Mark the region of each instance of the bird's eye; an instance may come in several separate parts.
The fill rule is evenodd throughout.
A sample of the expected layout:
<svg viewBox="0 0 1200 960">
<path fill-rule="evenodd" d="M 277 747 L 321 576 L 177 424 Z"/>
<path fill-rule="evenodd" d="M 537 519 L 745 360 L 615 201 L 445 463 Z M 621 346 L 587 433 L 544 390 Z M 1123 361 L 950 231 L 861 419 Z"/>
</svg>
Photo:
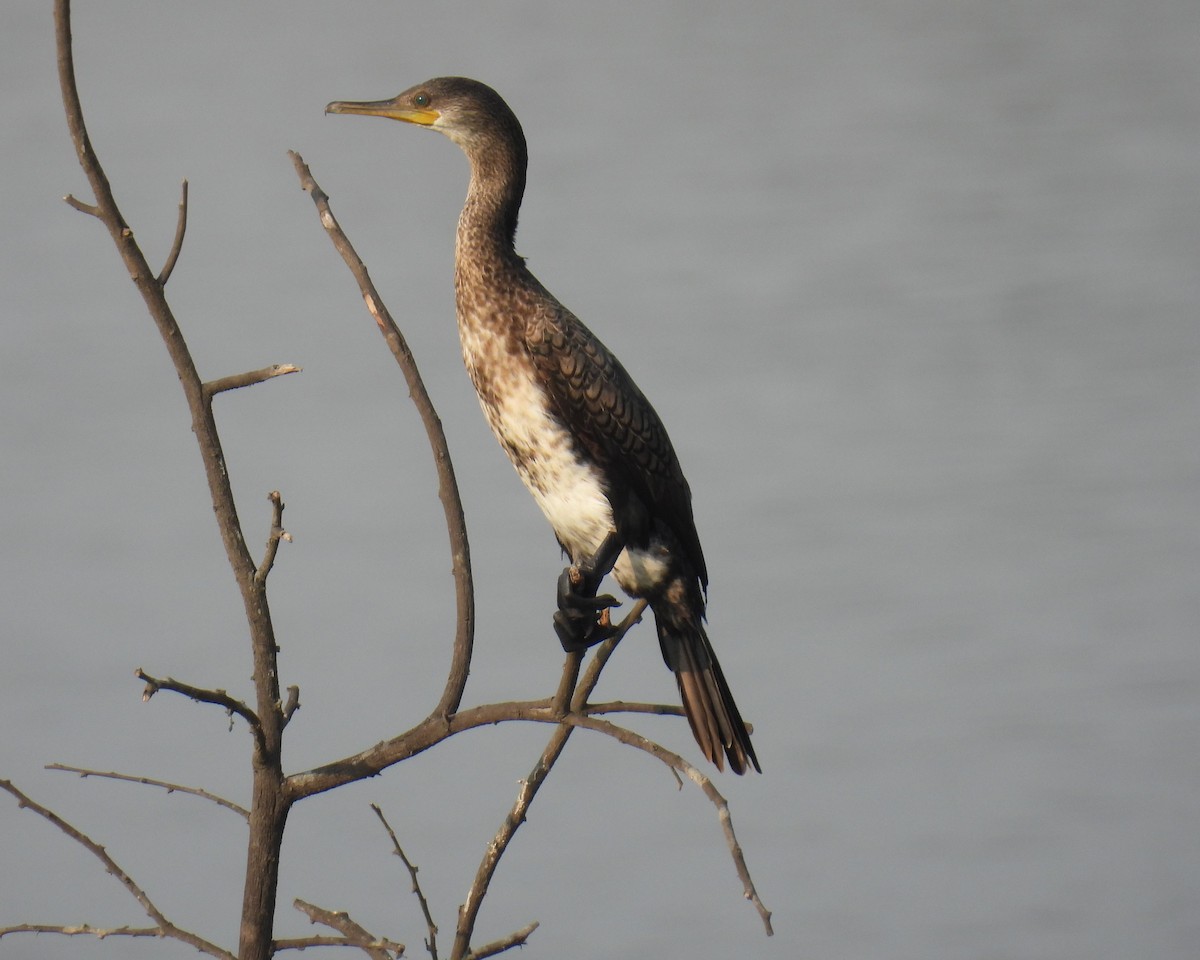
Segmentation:
<svg viewBox="0 0 1200 960">
<path fill-rule="evenodd" d="M 428 94 L 422 92 L 415 95 L 413 101 L 415 105 L 422 108 L 427 107 L 430 103 L 430 98 Z"/>
</svg>

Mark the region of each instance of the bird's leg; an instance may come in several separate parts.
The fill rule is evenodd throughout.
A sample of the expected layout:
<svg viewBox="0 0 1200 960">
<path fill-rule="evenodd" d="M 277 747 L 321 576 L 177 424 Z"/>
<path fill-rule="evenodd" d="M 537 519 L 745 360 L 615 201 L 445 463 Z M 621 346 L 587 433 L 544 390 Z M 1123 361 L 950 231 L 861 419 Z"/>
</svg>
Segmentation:
<svg viewBox="0 0 1200 960">
<path fill-rule="evenodd" d="M 575 652 L 599 643 L 612 634 L 612 626 L 608 608 L 621 605 L 614 597 L 608 594 L 597 596 L 597 591 L 604 578 L 612 569 L 625 544 L 615 530 L 609 533 L 594 554 L 564 569 L 558 580 L 558 609 L 553 618 L 555 630 L 565 651 Z"/>
</svg>

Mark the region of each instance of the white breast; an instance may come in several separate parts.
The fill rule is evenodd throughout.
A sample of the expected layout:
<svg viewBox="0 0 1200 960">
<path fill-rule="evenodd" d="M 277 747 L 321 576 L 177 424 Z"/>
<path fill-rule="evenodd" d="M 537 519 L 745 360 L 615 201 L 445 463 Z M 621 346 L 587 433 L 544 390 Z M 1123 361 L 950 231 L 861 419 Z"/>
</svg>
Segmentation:
<svg viewBox="0 0 1200 960">
<path fill-rule="evenodd" d="M 570 434 L 550 411 L 545 391 L 535 379 L 527 358 L 508 354 L 499 339 L 478 328 L 461 329 L 464 362 L 477 389 L 486 420 L 557 535 L 574 560 L 594 552 L 612 527 L 612 510 L 593 467 L 577 456 Z"/>
<path fill-rule="evenodd" d="M 543 389 L 520 363 L 509 363 L 498 381 L 493 368 L 489 394 L 494 402 L 480 400 L 487 421 L 561 543 L 575 562 L 593 554 L 614 526 L 611 508 L 594 467 L 579 457 L 567 429 L 550 412 Z M 668 573 L 667 554 L 652 543 L 649 550 L 623 551 L 614 568 L 615 577 L 625 591 L 636 597 L 655 590 Z M 476 369 L 464 341 L 464 357 L 473 381 L 476 377 Z"/>
</svg>

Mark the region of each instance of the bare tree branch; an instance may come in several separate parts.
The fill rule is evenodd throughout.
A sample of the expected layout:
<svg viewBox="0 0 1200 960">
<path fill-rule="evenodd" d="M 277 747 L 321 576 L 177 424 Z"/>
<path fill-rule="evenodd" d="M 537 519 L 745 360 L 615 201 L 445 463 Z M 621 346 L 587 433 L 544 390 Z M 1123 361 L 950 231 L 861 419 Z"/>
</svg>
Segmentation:
<svg viewBox="0 0 1200 960">
<path fill-rule="evenodd" d="M 0 938 L 13 933 L 54 934 L 69 936 L 87 935 L 101 940 L 111 937 L 123 936 L 128 937 L 150 937 L 161 938 L 164 932 L 158 927 L 132 927 L 126 926 L 109 928 L 95 927 L 88 924 L 70 925 L 28 924 L 18 924 L 0 928 Z"/>
<path fill-rule="evenodd" d="M 727 801 L 717 790 L 710 779 L 697 768 L 678 755 L 634 732 L 605 720 L 579 714 L 574 714 L 564 719 L 566 723 L 603 733 L 625 744 L 636 747 L 650 754 L 696 783 L 717 809 L 720 822 L 738 875 L 742 882 L 744 898 L 753 903 L 761 918 L 768 936 L 773 935 L 770 912 L 762 902 L 756 890 L 744 858 L 743 852 L 736 838 Z"/>
<path fill-rule="evenodd" d="M 181 793 L 196 796 L 211 801 L 248 819 L 249 811 L 232 801 L 226 799 L 202 789 L 168 782 L 152 778 L 122 774 L 115 772 L 105 772 L 56 763 L 52 763 L 45 766 L 47 770 L 76 773 L 83 779 L 90 777 L 111 779 L 159 787 L 170 793 Z"/>
<path fill-rule="evenodd" d="M 523 928 L 505 937 L 492 942 L 468 954 L 465 960 L 482 960 L 517 946 L 523 946 L 529 937 L 540 925 L 535 920 Z"/>
<path fill-rule="evenodd" d="M 194 947 L 199 951 L 224 960 L 235 960 L 232 954 L 191 932 L 178 927 L 169 921 L 128 873 L 114 861 L 104 848 L 52 811 L 32 800 L 7 780 L 0 780 L 0 787 L 14 797 L 21 809 L 28 809 L 42 817 L 89 851 L 105 866 L 107 872 L 118 880 L 157 925 L 159 935 L 179 940 Z"/>
<path fill-rule="evenodd" d="M 339 762 L 288 777 L 288 794 L 294 801 L 379 772 L 388 766 L 430 748 L 450 736 L 480 726 L 519 720 L 556 723 L 557 728 L 528 777 L 523 782 L 513 807 L 488 847 L 460 912 L 452 958 L 462 960 L 468 955 L 470 936 L 480 907 L 498 863 L 524 817 L 538 790 L 560 755 L 576 723 L 572 716 L 566 719 L 552 700 L 495 703 L 460 711 L 447 718 L 430 717 L 406 733 Z M 571 710 L 581 710 L 598 682 L 602 670 L 624 633 L 638 621 L 645 605 L 639 602 L 623 621 L 615 635 L 599 646 L 571 699 Z M 568 657 L 563 673 L 577 670 L 577 663 Z"/>
<path fill-rule="evenodd" d="M 254 730 L 253 782 L 239 948 L 240 960 L 269 960 L 281 845 L 288 811 L 281 757 L 283 723 L 276 640 L 264 583 L 259 581 L 239 523 L 228 470 L 212 410 L 211 395 L 206 392 L 187 345 L 164 293 L 166 277 L 160 279 L 152 270 L 117 205 L 107 177 L 94 150 L 86 128 L 75 75 L 69 0 L 55 0 L 54 13 L 58 73 L 68 128 L 80 164 L 95 197 L 95 215 L 104 224 L 146 306 L 171 359 L 188 406 L 223 546 L 239 590 L 250 635 L 257 713 L 244 709 L 243 717 L 258 717 Z M 86 204 L 75 207 L 91 213 Z M 236 711 L 237 703 L 226 704 Z"/>
<path fill-rule="evenodd" d="M 560 678 L 558 687 L 552 699 L 552 708 L 556 717 L 564 716 L 570 709 L 572 697 L 577 687 L 579 675 L 584 655 L 582 650 L 568 652 Z"/>
<path fill-rule="evenodd" d="M 283 710 L 284 723 L 290 722 L 293 715 L 300 706 L 300 691 L 298 685 L 291 685 L 287 688 L 288 698 Z"/>
<path fill-rule="evenodd" d="M 182 180 L 175 236 L 167 258 L 162 269 L 156 278 L 159 286 L 165 286 L 173 271 L 181 251 L 186 230 L 188 206 L 188 182 L 186 178 Z"/>
<path fill-rule="evenodd" d="M 461 710 L 446 718 L 432 714 L 411 729 L 350 756 L 288 777 L 286 787 L 289 799 L 293 802 L 333 789 L 343 784 L 378 775 L 386 768 L 433 747 L 448 737 L 475 727 L 518 721 L 555 722 L 563 718 L 552 699 L 539 700 L 498 702 Z M 646 606 L 645 601 L 638 601 L 619 625 L 613 637 L 598 646 L 572 698 L 571 710 L 581 710 L 598 681 L 601 671 L 621 638 L 639 619 Z"/>
<path fill-rule="evenodd" d="M 589 716 L 613 713 L 632 713 L 677 716 L 685 716 L 683 709 L 676 705 L 620 701 L 614 701 L 598 704 L 587 704 L 582 711 Z"/>
<path fill-rule="evenodd" d="M 528 810 L 542 785 L 562 753 L 573 730 L 571 723 L 560 722 L 527 778 L 521 783 L 517 798 L 493 839 L 486 848 L 474 880 L 460 909 L 455 941 L 451 953 L 451 960 L 463 960 L 471 954 L 470 941 L 480 908 L 500 861 L 521 824 L 525 821 Z M 550 706 L 551 717 L 563 721 L 569 711 L 581 710 L 600 679 L 601 673 L 618 644 L 631 627 L 638 622 L 648 603 L 641 599 L 618 626 L 614 634 L 597 647 L 596 653 L 581 681 L 579 677 L 581 658 L 580 653 L 567 653 L 559 686 Z"/>
<path fill-rule="evenodd" d="M 343 911 L 332 911 L 321 908 L 297 898 L 293 903 L 296 909 L 308 915 L 313 924 L 319 923 L 339 931 L 345 938 L 339 945 L 351 946 L 362 950 L 375 960 L 394 960 L 404 952 L 404 945 L 396 942 L 375 937 L 350 918 L 349 914 Z M 322 939 L 325 946 L 334 941 Z M 293 947 L 302 950 L 303 945 Z"/>
<path fill-rule="evenodd" d="M 201 382 L 179 327 L 165 298 L 162 287 L 149 267 L 115 201 L 107 178 L 91 144 L 85 125 L 75 77 L 71 37 L 69 0 L 56 0 L 55 11 L 58 69 L 68 126 L 80 165 L 92 187 L 96 200 L 94 205 L 86 204 L 69 195 L 66 200 L 75 208 L 97 217 L 107 228 L 161 335 L 183 387 L 193 419 L 193 426 L 200 444 L 210 488 L 228 554 L 236 571 L 253 570 L 249 556 L 241 539 L 226 467 L 211 410 L 204 400 Z"/>
<path fill-rule="evenodd" d="M 471 955 L 470 940 L 479 911 L 486 896 L 494 873 L 516 832 L 526 818 L 527 812 L 537 793 L 565 747 L 571 732 L 571 726 L 559 724 L 527 778 L 521 781 L 517 797 L 509 813 L 504 819 L 494 838 L 488 843 L 474 879 L 460 908 L 455 940 L 449 960 L 463 960 Z"/>
<path fill-rule="evenodd" d="M 143 693 L 143 702 L 149 701 L 160 689 L 179 693 L 195 701 L 214 704 L 222 707 L 231 715 L 236 714 L 246 720 L 257 741 L 262 739 L 262 725 L 256 713 L 243 702 L 232 697 L 224 689 L 206 689 L 187 684 L 169 677 L 162 679 L 152 677 L 139 667 L 135 671 L 135 676 L 147 683 Z"/>
<path fill-rule="evenodd" d="M 220 393 L 258 384 L 276 377 L 302 372 L 302 368 L 292 364 L 274 364 L 264 368 L 239 374 L 232 375 L 202 384 L 205 395 L 210 398 Z"/>
<path fill-rule="evenodd" d="M 432 917 L 428 902 L 420 886 L 418 878 L 418 868 L 410 862 L 400 845 L 397 836 L 385 817 L 379 805 L 372 803 L 371 808 L 381 822 L 393 844 L 393 851 L 402 861 L 410 874 L 412 885 L 412 892 L 417 896 L 428 930 L 428 938 L 425 942 L 426 948 L 430 955 L 432 960 L 438 960 L 436 940 L 438 928 Z"/>
<path fill-rule="evenodd" d="M 292 537 L 282 526 L 282 518 L 284 505 L 279 491 L 273 491 L 267 495 L 273 507 L 272 524 L 266 547 L 264 557 L 255 572 L 255 579 L 259 584 L 264 583 L 274 564 L 280 541 L 286 540 L 291 543 Z M 292 710 L 298 707 L 298 688 L 296 688 L 296 700 Z M 290 712 L 286 712 L 285 721 L 290 718 Z"/>
<path fill-rule="evenodd" d="M 66 203 L 74 209 L 83 213 L 99 218 L 101 217 L 101 212 L 97 206 L 82 201 L 70 194 L 66 194 L 63 199 Z"/>
<path fill-rule="evenodd" d="M 615 651 L 618 644 L 633 626 L 640 622 L 643 615 L 649 604 L 645 599 L 640 599 L 631 607 L 629 612 L 617 626 L 612 636 L 595 648 L 596 652 L 590 664 L 587 672 L 572 701 L 571 710 L 576 711 L 582 710 L 598 681 L 600 674 Z"/>
<path fill-rule="evenodd" d="M 393 951 L 385 954 L 390 960 L 401 955 L 404 945 L 385 939 L 375 941 L 361 942 L 355 939 L 346 937 L 314 935 L 310 937 L 300 938 L 287 938 L 273 941 L 272 950 L 277 953 L 287 950 L 303 951 L 311 948 L 324 947 L 346 947 L 368 951 Z"/>
<path fill-rule="evenodd" d="M 444 718 L 455 712 L 461 703 L 472 655 L 475 617 L 474 599 L 469 544 L 461 500 L 444 431 L 406 341 L 377 292 L 364 265 L 333 215 L 327 196 L 314 179 L 309 168 L 298 153 L 291 150 L 290 155 L 302 186 L 316 205 L 322 225 L 358 283 L 364 301 L 404 374 L 410 394 L 426 430 L 439 478 L 439 496 L 442 502 L 449 537 L 456 593 L 457 627 L 449 674 L 441 699 L 430 715 Z"/>
</svg>

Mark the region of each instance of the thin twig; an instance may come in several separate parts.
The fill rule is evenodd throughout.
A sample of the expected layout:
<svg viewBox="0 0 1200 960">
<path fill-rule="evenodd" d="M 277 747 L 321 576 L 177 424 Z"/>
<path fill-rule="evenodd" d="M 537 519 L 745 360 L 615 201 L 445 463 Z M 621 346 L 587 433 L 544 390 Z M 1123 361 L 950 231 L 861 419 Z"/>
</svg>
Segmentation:
<svg viewBox="0 0 1200 960">
<path fill-rule="evenodd" d="M 736 871 L 743 885 L 743 896 L 754 905 L 761 918 L 768 936 L 773 935 L 770 912 L 761 901 L 746 864 L 742 850 L 734 832 L 732 819 L 727 802 L 706 775 L 679 755 L 632 731 L 605 720 L 573 713 L 564 722 L 602 733 L 649 753 L 674 770 L 685 775 L 697 785 L 717 808 L 718 816 Z"/>
<path fill-rule="evenodd" d="M 491 880 L 500 861 L 520 826 L 525 820 L 529 808 L 546 778 L 561 755 L 573 729 L 568 724 L 559 724 L 527 778 L 521 781 L 517 797 L 493 839 L 488 843 L 474 879 L 460 908 L 454 944 L 451 951 L 450 960 L 464 960 L 472 955 L 470 940 L 479 911 L 490 887 Z"/>
<path fill-rule="evenodd" d="M 539 926 L 539 921 L 534 921 L 526 926 L 503 938 L 491 942 L 468 954 L 466 960 L 482 960 L 517 946 L 523 946 L 531 935 Z"/>
<path fill-rule="evenodd" d="M 163 937 L 163 930 L 158 927 L 135 927 L 125 926 L 109 928 L 92 926 L 88 924 L 68 925 L 33 924 L 20 924 L 0 928 L 0 938 L 13 933 L 55 934 L 67 936 L 91 936 L 101 940 L 111 937 Z"/>
<path fill-rule="evenodd" d="M 335 929 L 345 937 L 345 945 L 359 948 L 376 960 L 393 960 L 401 955 L 405 949 L 403 944 L 373 936 L 343 911 L 333 911 L 325 909 L 296 898 L 293 903 L 296 909 L 306 914 L 314 925 L 318 923 Z"/>
<path fill-rule="evenodd" d="M 264 583 L 272 568 L 277 554 L 280 541 L 292 542 L 292 536 L 282 527 L 282 516 L 285 507 L 279 491 L 270 491 L 268 498 L 272 505 L 272 523 L 263 558 L 255 572 L 255 579 L 260 583 Z"/>
<path fill-rule="evenodd" d="M 295 712 L 300 706 L 300 690 L 298 685 L 290 685 L 287 689 L 288 697 L 287 701 L 283 708 L 283 719 L 285 724 L 289 722 Z"/>
<path fill-rule="evenodd" d="M 166 261 L 156 279 L 160 286 L 165 286 L 173 271 L 181 251 L 187 224 L 188 200 L 188 180 L 184 178 L 181 185 L 181 196 L 179 204 L 175 236 Z"/>
<path fill-rule="evenodd" d="M 152 677 L 139 667 L 135 671 L 135 676 L 147 683 L 143 693 L 143 702 L 147 702 L 161 689 L 182 694 L 195 701 L 209 703 L 223 707 L 231 715 L 236 714 L 245 720 L 256 737 L 261 736 L 261 724 L 255 712 L 243 702 L 232 697 L 224 689 L 212 689 L 202 688 L 181 682 L 169 677 L 161 679 Z"/>
<path fill-rule="evenodd" d="M 152 778 L 122 774 L 110 771 L 106 772 L 77 767 L 59 763 L 52 763 L 45 766 L 47 770 L 76 773 L 82 778 L 94 777 L 110 779 L 164 788 L 169 793 L 181 793 L 196 796 L 213 802 L 240 815 L 244 818 L 248 818 L 249 812 L 238 804 L 202 789 L 168 782 Z"/>
<path fill-rule="evenodd" d="M 245 386 L 252 386 L 257 383 L 263 383 L 276 377 L 286 377 L 290 373 L 301 373 L 305 369 L 294 364 L 272 364 L 259 370 L 252 370 L 245 373 L 230 373 L 228 377 L 222 377 L 204 384 L 204 396 L 209 397 L 214 397 L 218 394 L 223 394 L 228 390 L 239 390 Z"/>
<path fill-rule="evenodd" d="M 97 218 L 102 218 L 101 210 L 95 205 L 90 204 L 80 200 L 71 194 L 68 194 L 63 197 L 64 202 L 76 210 Z"/>
<path fill-rule="evenodd" d="M 354 938 L 335 936 L 315 935 L 303 938 L 289 938 L 272 941 L 272 950 L 276 953 L 286 950 L 304 951 L 310 948 L 323 947 L 349 947 L 364 950 L 370 954 L 377 951 L 392 951 L 386 954 L 381 954 L 390 960 L 401 955 L 405 945 L 386 939 L 364 942 Z"/>
<path fill-rule="evenodd" d="M 613 713 L 631 713 L 676 716 L 686 716 L 682 708 L 676 705 L 620 701 L 614 701 L 596 704 L 586 704 L 581 711 L 588 715 L 599 715 Z"/>
<path fill-rule="evenodd" d="M 281 376 L 302 372 L 302 368 L 293 364 L 275 364 L 256 370 L 228 376 L 203 383 L 203 390 L 206 396 L 210 398 L 220 393 L 251 386 Z"/>
<path fill-rule="evenodd" d="M 436 940 L 438 928 L 433 919 L 428 902 L 420 886 L 418 878 L 418 868 L 409 861 L 402 848 L 394 831 L 385 817 L 379 805 L 372 803 L 370 806 L 384 827 L 393 844 L 393 851 L 402 861 L 410 874 L 412 885 L 412 891 L 417 897 L 426 923 L 429 936 L 425 943 L 432 960 L 438 960 Z"/>
<path fill-rule="evenodd" d="M 449 673 L 443 693 L 431 716 L 448 717 L 459 708 L 465 688 L 473 649 L 475 610 L 469 544 L 462 504 L 444 431 L 405 338 L 376 290 L 364 265 L 333 215 L 327 196 L 314 179 L 308 166 L 297 152 L 291 151 L 290 155 L 302 186 L 314 202 L 322 225 L 358 283 L 364 301 L 404 374 L 411 398 L 419 413 L 429 441 L 439 478 L 439 496 L 442 502 L 449 537 L 456 596 L 456 634 Z"/>
<path fill-rule="evenodd" d="M 32 800 L 7 780 L 0 780 L 0 788 L 11 794 L 18 802 L 19 807 L 33 811 L 92 853 L 104 865 L 107 872 L 118 880 L 156 924 L 161 936 L 179 940 L 194 947 L 199 951 L 224 960 L 235 960 L 232 954 L 191 932 L 178 927 L 166 918 L 145 892 L 107 852 L 104 847 L 97 843 L 52 811 Z"/>
</svg>

